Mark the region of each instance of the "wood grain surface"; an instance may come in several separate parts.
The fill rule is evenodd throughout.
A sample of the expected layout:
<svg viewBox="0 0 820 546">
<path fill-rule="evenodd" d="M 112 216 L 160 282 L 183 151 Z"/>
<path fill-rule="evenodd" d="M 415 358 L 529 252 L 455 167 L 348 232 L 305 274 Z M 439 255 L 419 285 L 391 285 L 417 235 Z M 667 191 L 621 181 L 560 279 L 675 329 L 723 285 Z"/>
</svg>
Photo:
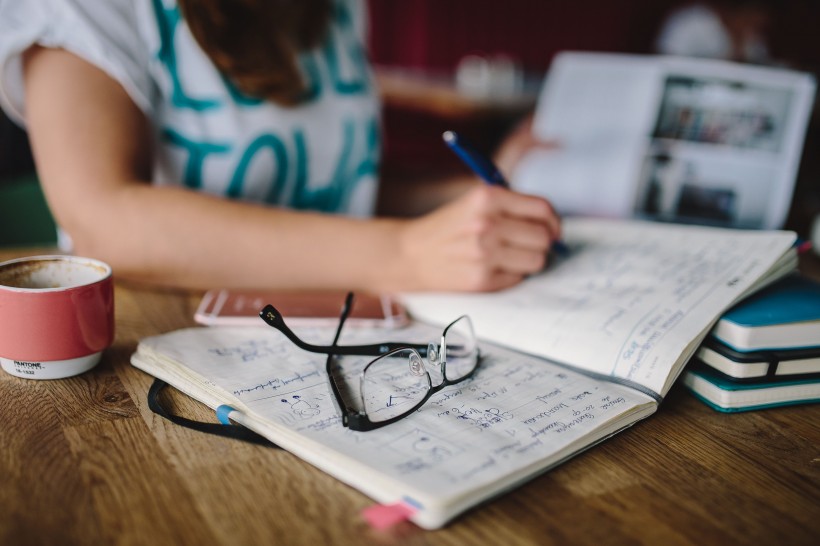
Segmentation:
<svg viewBox="0 0 820 546">
<path fill-rule="evenodd" d="M 241 545 L 246 544 L 439 544 L 443 545 L 690 544 L 817 545 L 820 540 L 820 404 L 728 415 L 715 412 L 696 400 L 679 385 L 674 387 L 657 414 L 515 490 L 469 511 L 440 531 L 425 531 L 407 522 L 382 532 L 369 528 L 359 513 L 373 503 L 361 494 L 284 451 L 209 436 L 172 425 L 149 411 L 145 400 L 152 378 L 128 364 L 140 338 L 193 325 L 193 314 L 201 294 L 161 290 L 116 283 L 116 340 L 95 369 L 74 378 L 49 381 L 25 380 L 0 372 L 0 545 L 57 544 Z M 216 422 L 211 410 L 175 392 L 166 393 L 170 405 L 187 417 Z M 820 279 L 820 258 L 804 255 L 800 268 Z M 0 252 L 0 259 L 43 253 L 42 248 Z"/>
</svg>

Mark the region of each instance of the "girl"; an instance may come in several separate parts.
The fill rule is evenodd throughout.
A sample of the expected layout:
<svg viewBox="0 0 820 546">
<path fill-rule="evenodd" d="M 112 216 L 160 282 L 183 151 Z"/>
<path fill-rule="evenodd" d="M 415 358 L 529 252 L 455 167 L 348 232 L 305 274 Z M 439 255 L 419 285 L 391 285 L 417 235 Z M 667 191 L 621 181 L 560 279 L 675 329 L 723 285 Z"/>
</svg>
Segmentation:
<svg viewBox="0 0 820 546">
<path fill-rule="evenodd" d="M 25 2 L 0 2 L 0 104 L 12 118 L 27 127 L 41 181 L 54 216 L 75 252 L 108 261 L 119 276 L 191 288 L 211 287 L 393 291 L 422 290 L 495 290 L 510 286 L 542 268 L 550 242 L 560 237 L 560 222 L 548 201 L 472 182 L 468 191 L 427 214 L 416 218 L 374 218 L 380 145 L 378 100 L 363 47 L 365 13 L 362 0 L 29 0 Z"/>
</svg>

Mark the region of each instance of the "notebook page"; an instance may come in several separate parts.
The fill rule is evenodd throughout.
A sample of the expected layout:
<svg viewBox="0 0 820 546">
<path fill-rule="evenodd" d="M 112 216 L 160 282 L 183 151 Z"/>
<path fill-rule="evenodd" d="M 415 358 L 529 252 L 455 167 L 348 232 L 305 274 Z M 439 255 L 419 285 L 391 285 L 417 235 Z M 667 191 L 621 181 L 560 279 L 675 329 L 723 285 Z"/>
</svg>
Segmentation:
<svg viewBox="0 0 820 546">
<path fill-rule="evenodd" d="M 572 250 L 571 256 L 550 266 L 547 270 L 510 289 L 491 294 L 407 294 L 402 298 L 414 318 L 442 325 L 456 314 L 470 314 L 479 338 L 597 373 L 633 381 L 664 396 L 672 384 L 666 379 L 676 376 L 698 339 L 706 333 L 718 316 L 766 273 L 792 245 L 796 236 L 789 232 L 742 231 L 633 221 L 615 221 L 573 218 L 564 221 L 564 239 Z"/>
<path fill-rule="evenodd" d="M 246 423 L 269 436 L 285 448 L 381 502 L 394 502 L 405 497 L 423 506 L 417 522 L 424 526 L 437 527 L 461 510 L 560 461 L 579 450 L 652 413 L 657 405 L 650 397 L 627 387 L 593 379 L 542 360 L 489 346 L 475 377 L 438 393 L 411 417 L 374 431 L 359 433 L 344 428 L 333 402 L 324 368 L 324 357 L 303 352 L 271 328 L 192 328 L 143 340 L 133 361 L 136 366 L 176 384 L 174 374 L 184 382 L 223 392 L 221 399 L 252 418 Z M 419 325 L 390 332 L 354 331 L 343 341 L 433 340 L 441 330 Z M 317 331 L 314 340 L 327 342 L 333 333 Z"/>
</svg>

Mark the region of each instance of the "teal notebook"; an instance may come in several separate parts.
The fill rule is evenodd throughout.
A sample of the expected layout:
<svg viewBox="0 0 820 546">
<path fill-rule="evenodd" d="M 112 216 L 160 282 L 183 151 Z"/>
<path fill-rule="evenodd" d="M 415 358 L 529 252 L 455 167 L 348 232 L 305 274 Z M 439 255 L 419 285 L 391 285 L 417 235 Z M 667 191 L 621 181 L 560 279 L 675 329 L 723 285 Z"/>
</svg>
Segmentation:
<svg viewBox="0 0 820 546">
<path fill-rule="evenodd" d="M 792 275 L 770 286 L 737 304 L 724 314 L 711 332 L 714 337 L 737 351 L 747 351 L 771 349 L 791 349 L 820 347 L 820 283 L 799 275 Z"/>
<path fill-rule="evenodd" d="M 714 409 L 723 412 L 736 412 L 756 410 L 789 405 L 820 402 L 820 377 L 797 377 L 779 380 L 764 379 L 756 382 L 737 382 L 705 365 L 697 364 L 687 369 L 683 377 L 684 384 L 701 400 Z"/>
</svg>

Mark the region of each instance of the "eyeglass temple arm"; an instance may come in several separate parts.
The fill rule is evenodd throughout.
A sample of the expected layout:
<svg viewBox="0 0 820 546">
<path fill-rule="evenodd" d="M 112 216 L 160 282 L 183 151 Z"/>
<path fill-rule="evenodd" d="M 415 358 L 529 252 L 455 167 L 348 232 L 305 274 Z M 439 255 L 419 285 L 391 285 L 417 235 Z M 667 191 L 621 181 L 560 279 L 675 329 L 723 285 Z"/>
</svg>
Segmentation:
<svg viewBox="0 0 820 546">
<path fill-rule="evenodd" d="M 333 356 L 328 353 L 326 361 L 326 372 L 338 414 L 342 417 L 343 426 L 349 427 L 351 414 L 355 414 L 355 410 L 347 405 L 342 396 L 332 369 Z M 353 295 L 352 292 L 347 294 L 340 316 L 340 318 L 331 346 L 336 346 L 347 317 L 351 309 Z"/>
<path fill-rule="evenodd" d="M 346 355 L 379 356 L 396 349 L 407 348 L 416 349 L 422 356 L 426 356 L 427 350 L 427 345 L 419 345 L 397 342 L 390 342 L 366 345 L 342 345 L 324 346 L 307 343 L 296 335 L 286 324 L 283 317 L 273 305 L 267 305 L 260 311 L 260 316 L 265 323 L 283 333 L 289 340 L 302 349 L 311 352 L 323 354 Z"/>
</svg>

